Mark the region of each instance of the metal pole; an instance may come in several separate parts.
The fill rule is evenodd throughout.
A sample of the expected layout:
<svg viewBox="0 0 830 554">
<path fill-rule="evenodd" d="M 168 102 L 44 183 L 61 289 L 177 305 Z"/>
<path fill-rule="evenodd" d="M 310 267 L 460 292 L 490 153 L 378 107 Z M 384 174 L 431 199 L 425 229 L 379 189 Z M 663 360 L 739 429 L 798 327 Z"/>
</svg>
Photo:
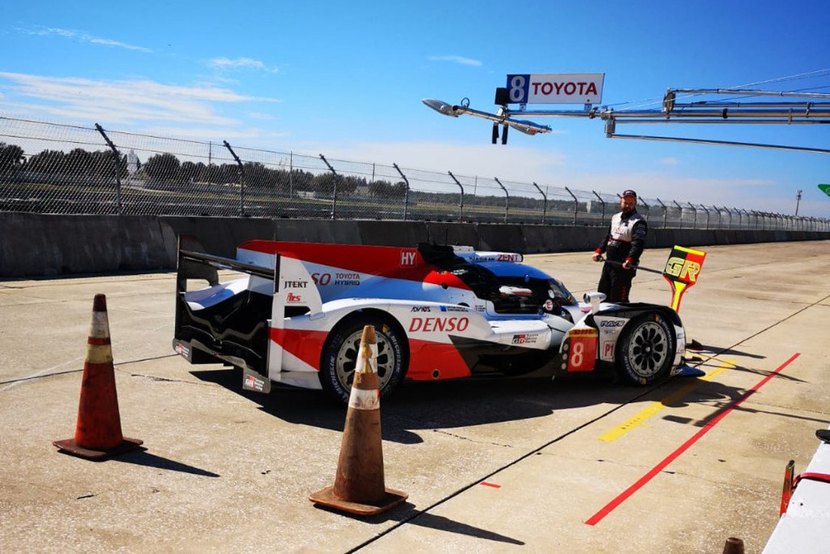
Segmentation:
<svg viewBox="0 0 830 554">
<path fill-rule="evenodd" d="M 336 213 L 337 191 L 337 183 L 339 179 L 339 175 L 337 173 L 331 165 L 321 153 L 319 156 L 334 176 L 334 180 L 333 195 L 330 219 L 336 219 Z"/>
<path fill-rule="evenodd" d="M 460 182 L 456 178 L 452 173 L 453 172 L 448 171 L 449 176 L 452 178 L 455 183 L 461 190 L 460 194 L 459 215 L 459 222 L 461 222 L 462 218 L 464 202 L 464 189 Z"/>
<path fill-rule="evenodd" d="M 403 220 L 406 222 L 408 214 L 408 208 L 409 186 L 409 182 L 407 178 L 404 174 L 400 169 L 397 164 L 393 163 L 393 167 L 397 170 L 403 180 L 404 180 L 406 188 L 405 187 L 404 209 Z"/>
<path fill-rule="evenodd" d="M 797 200 L 796 204 L 795 215 L 798 216 L 799 206 L 803 191 L 800 188 L 797 192 Z"/>
<path fill-rule="evenodd" d="M 693 211 L 693 229 L 697 229 L 697 211 L 693 204 L 689 201 L 688 203 L 690 207 Z"/>
<path fill-rule="evenodd" d="M 639 203 L 646 207 L 646 219 L 647 221 L 649 217 L 651 214 L 651 206 L 645 203 L 647 202 L 641 198 L 640 197 Z"/>
<path fill-rule="evenodd" d="M 732 227 L 732 215 L 728 208 L 724 207 L 722 209 L 726 211 L 729 216 L 729 221 L 728 228 L 731 229 Z"/>
<path fill-rule="evenodd" d="M 575 225 L 577 222 L 577 218 L 578 200 L 576 196 L 572 193 L 568 187 L 564 187 L 566 191 L 570 194 L 574 201 L 574 211 L 573 224 Z"/>
<path fill-rule="evenodd" d="M 120 158 L 120 154 L 114 144 L 109 138 L 102 127 L 97 122 L 95 125 L 96 130 L 101 134 L 111 151 L 113 157 L 115 169 L 114 170 L 116 181 L 116 207 L 118 215 L 123 214 L 123 209 L 121 193 L 121 185 L 119 169 Z"/>
<path fill-rule="evenodd" d="M 507 190 L 497 177 L 494 177 L 494 180 L 497 182 L 504 192 L 506 196 L 505 199 L 505 205 L 504 222 L 507 223 L 508 221 L 509 199 L 509 194 Z"/>
<path fill-rule="evenodd" d="M 643 199 L 639 199 L 639 203 L 646 207 L 646 219 L 647 221 L 650 214 L 650 209 L 651 209 L 650 205 L 646 203 Z"/>
<path fill-rule="evenodd" d="M 240 201 L 239 212 L 241 216 L 245 216 L 244 189 L 244 169 L 243 165 L 241 161 L 234 151 L 229 143 L 225 140 L 223 142 L 224 146 L 228 149 L 232 156 L 235 160 L 238 166 L 238 171 L 240 183 Z"/>
<path fill-rule="evenodd" d="M 663 228 L 665 229 L 667 225 L 667 217 L 668 213 L 667 206 L 658 198 L 657 197 L 656 201 L 660 204 L 664 211 L 663 224 Z"/>
<path fill-rule="evenodd" d="M 604 220 L 606 205 L 605 201 L 602 198 L 597 192 L 592 190 L 593 193 L 601 203 L 602 207 L 602 211 L 601 215 L 600 226 L 604 225 Z"/>
<path fill-rule="evenodd" d="M 679 228 L 682 229 L 683 227 L 683 209 L 677 201 L 671 201 L 679 208 L 680 212 L 680 219 Z"/>
<path fill-rule="evenodd" d="M 547 197 L 543 191 L 541 189 L 536 182 L 533 182 L 534 188 L 535 186 L 537 190 L 543 197 L 543 213 L 541 221 L 542 224 L 544 224 L 546 215 Z"/>
<path fill-rule="evenodd" d="M 705 211 L 706 215 L 706 221 L 705 230 L 708 230 L 709 226 L 709 219 L 710 219 L 709 215 L 709 211 L 702 203 L 700 207 Z"/>
</svg>

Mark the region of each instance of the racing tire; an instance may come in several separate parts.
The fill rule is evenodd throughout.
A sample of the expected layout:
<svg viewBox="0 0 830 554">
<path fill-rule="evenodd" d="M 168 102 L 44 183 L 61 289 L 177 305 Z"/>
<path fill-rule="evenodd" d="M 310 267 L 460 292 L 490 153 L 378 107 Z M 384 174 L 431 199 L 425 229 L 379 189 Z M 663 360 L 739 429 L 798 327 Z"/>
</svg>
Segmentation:
<svg viewBox="0 0 830 554">
<path fill-rule="evenodd" d="M 323 348 L 320 369 L 320 381 L 323 389 L 331 398 L 344 404 L 348 404 L 364 325 L 372 325 L 375 329 L 378 351 L 376 359 L 381 397 L 386 397 L 393 391 L 403 378 L 407 367 L 405 339 L 402 331 L 375 315 L 363 315 L 342 321 L 331 332 Z"/>
<path fill-rule="evenodd" d="M 617 369 L 623 379 L 630 383 L 638 385 L 647 385 L 663 377 L 669 373 L 675 354 L 675 345 L 674 334 L 669 322 L 660 313 L 652 313 L 640 316 L 634 319 L 625 326 L 617 343 L 616 360 Z"/>
</svg>

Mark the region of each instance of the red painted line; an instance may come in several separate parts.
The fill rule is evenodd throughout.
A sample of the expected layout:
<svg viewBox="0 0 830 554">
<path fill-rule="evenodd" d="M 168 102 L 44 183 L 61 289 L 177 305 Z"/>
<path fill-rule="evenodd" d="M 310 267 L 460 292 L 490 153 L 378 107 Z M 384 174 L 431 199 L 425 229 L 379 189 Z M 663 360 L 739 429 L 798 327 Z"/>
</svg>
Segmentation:
<svg viewBox="0 0 830 554">
<path fill-rule="evenodd" d="M 657 475 L 667 466 L 695 443 L 732 411 L 800 356 L 800 353 L 795 353 L 786 361 L 760 381 L 730 406 L 721 412 L 703 427 L 698 432 L 660 462 L 636 482 L 588 519 L 584 523 L 591 526 L 595 525 Z"/>
<path fill-rule="evenodd" d="M 496 484 L 488 482 L 481 482 L 480 484 L 484 486 L 495 488 L 501 488 L 501 485 Z"/>
</svg>

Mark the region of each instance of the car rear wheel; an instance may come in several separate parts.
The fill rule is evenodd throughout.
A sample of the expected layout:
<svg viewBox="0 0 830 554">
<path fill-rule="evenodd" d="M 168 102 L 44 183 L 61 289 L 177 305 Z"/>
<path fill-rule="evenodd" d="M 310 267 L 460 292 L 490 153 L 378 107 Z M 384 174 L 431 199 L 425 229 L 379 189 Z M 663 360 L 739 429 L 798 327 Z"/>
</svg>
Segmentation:
<svg viewBox="0 0 830 554">
<path fill-rule="evenodd" d="M 405 373 L 405 344 L 402 332 L 376 315 L 362 315 L 347 320 L 337 325 L 330 334 L 323 349 L 321 363 L 320 378 L 323 389 L 334 399 L 343 403 L 348 403 L 354 376 L 364 325 L 372 325 L 375 330 L 378 350 L 377 359 L 377 367 L 381 397 L 387 397 L 401 381 Z"/>
<path fill-rule="evenodd" d="M 672 331 L 668 321 L 659 313 L 642 315 L 628 323 L 623 330 L 617 344 L 617 358 L 616 363 L 619 372 L 624 379 L 633 384 L 646 385 L 664 376 L 669 372 L 675 353 L 675 346 Z"/>
</svg>

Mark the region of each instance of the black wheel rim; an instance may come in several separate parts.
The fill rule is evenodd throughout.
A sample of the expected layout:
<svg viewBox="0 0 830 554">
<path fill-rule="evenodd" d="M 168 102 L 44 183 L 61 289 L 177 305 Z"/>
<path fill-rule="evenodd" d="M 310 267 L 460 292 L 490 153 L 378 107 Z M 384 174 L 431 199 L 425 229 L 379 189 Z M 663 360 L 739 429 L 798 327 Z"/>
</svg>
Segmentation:
<svg viewBox="0 0 830 554">
<path fill-rule="evenodd" d="M 664 368 L 669 354 L 669 337 L 664 327 L 654 320 L 642 324 L 635 328 L 630 336 L 627 356 L 631 368 L 637 376 L 645 378 L 653 377 Z"/>
</svg>

